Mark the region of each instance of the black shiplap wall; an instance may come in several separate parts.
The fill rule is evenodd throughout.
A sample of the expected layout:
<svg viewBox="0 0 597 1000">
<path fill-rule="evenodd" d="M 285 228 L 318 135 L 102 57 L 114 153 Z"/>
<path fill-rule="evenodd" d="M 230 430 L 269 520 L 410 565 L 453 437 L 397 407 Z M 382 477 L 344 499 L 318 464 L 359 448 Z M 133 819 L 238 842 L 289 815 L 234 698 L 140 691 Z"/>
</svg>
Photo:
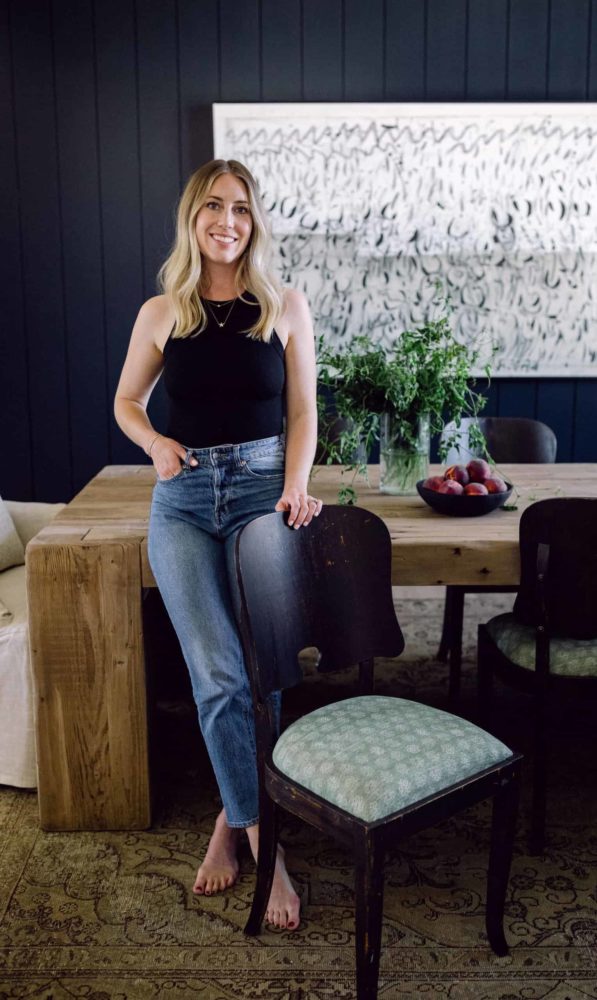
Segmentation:
<svg viewBox="0 0 597 1000">
<path fill-rule="evenodd" d="M 215 101 L 597 100 L 597 0 L 11 0 L 0 0 L 0 190 L 2 249 L 0 401 L 4 445 L 0 491 L 6 497 L 49 500 L 68 499 L 104 464 L 142 461 L 143 455 L 121 435 L 112 418 L 112 399 L 134 319 L 141 302 L 155 291 L 155 273 L 171 241 L 173 208 L 185 176 L 212 153 L 209 105 Z M 534 416 L 549 423 L 558 433 L 560 460 L 597 460 L 597 404 L 596 379 L 495 379 L 486 412 Z M 159 388 L 150 406 L 157 425 L 163 419 L 164 402 Z"/>
</svg>

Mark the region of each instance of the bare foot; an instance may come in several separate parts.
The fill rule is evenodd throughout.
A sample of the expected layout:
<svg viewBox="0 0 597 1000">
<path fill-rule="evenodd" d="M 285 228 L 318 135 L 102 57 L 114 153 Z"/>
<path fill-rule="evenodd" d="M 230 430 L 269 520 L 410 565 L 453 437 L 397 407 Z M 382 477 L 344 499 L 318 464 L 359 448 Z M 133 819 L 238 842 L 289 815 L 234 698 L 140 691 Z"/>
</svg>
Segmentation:
<svg viewBox="0 0 597 1000">
<path fill-rule="evenodd" d="M 225 811 L 222 810 L 216 820 L 215 828 L 209 843 L 205 857 L 198 871 L 193 890 L 194 894 L 200 894 L 210 895 L 221 891 L 233 885 L 237 878 L 239 869 L 237 857 L 237 850 L 239 830 L 227 826 Z"/>
<path fill-rule="evenodd" d="M 277 927 L 293 930 L 298 928 L 300 920 L 300 899 L 294 890 L 292 883 L 286 869 L 284 851 L 282 847 L 278 844 L 276 863 L 273 882 L 265 918 L 267 922 Z M 259 828 L 257 824 L 246 829 L 253 857 L 257 862 L 258 838 Z"/>
</svg>

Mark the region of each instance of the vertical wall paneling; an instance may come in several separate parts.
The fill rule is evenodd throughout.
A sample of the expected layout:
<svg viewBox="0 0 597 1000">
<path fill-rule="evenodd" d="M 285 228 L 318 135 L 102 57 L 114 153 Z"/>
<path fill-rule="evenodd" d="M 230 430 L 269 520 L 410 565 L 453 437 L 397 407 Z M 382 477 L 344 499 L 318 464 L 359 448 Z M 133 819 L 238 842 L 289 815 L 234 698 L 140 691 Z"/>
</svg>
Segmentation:
<svg viewBox="0 0 597 1000">
<path fill-rule="evenodd" d="M 284 0 L 284 4 L 276 0 L 262 0 L 261 27 L 261 58 L 262 100 L 267 101 L 282 101 L 297 102 L 302 99 L 302 50 L 301 5 L 300 0 Z"/>
<path fill-rule="evenodd" d="M 98 463 L 107 463 L 109 428 L 106 393 L 106 350 L 103 317 L 102 244 L 101 238 L 92 10 L 91 0 L 63 0 L 53 7 L 56 103 L 64 282 L 64 327 L 67 346 L 71 420 L 70 425 L 73 483 L 76 492 L 97 472 Z"/>
<path fill-rule="evenodd" d="M 103 0 L 95 5 L 96 64 L 102 232 L 104 251 L 104 318 L 106 330 L 108 371 L 107 401 L 109 413 L 136 314 L 143 300 L 142 223 L 140 184 L 135 21 L 133 0 Z M 138 461 L 141 453 L 122 433 L 111 418 L 111 462 L 122 463 Z"/>
<path fill-rule="evenodd" d="M 341 101 L 343 97 L 343 12 L 341 0 L 327 0 L 322 5 L 321 0 L 303 0 L 303 91 L 305 101 Z"/>
<path fill-rule="evenodd" d="M 156 294 L 156 274 L 171 245 L 173 230 L 173 215 L 180 188 L 180 148 L 178 126 L 178 84 L 175 0 L 163 0 L 159 5 L 150 0 L 136 0 L 137 30 L 140 156 L 144 258 L 144 299 Z"/>
<path fill-rule="evenodd" d="M 211 104 L 215 101 L 300 101 L 597 100 L 597 0 L 331 0 L 57 0 L 0 0 L 0 216 L 5 280 L 1 287 L 0 414 L 8 454 L 20 457 L 3 465 L 0 491 L 19 499 L 64 500 L 106 462 L 142 462 L 142 453 L 118 430 L 112 415 L 113 396 L 139 306 L 154 290 L 155 274 L 171 243 L 174 207 L 188 174 L 213 154 Z M 492 380 L 486 414 L 536 416 L 555 428 L 561 460 L 597 460 L 595 379 L 529 377 Z M 161 382 L 150 399 L 150 417 L 163 430 L 166 403 Z"/>
<path fill-rule="evenodd" d="M 464 100 L 466 91 L 467 4 L 466 0 L 427 0 L 427 44 L 426 67 L 426 99 L 430 101 L 457 101 Z"/>
<path fill-rule="evenodd" d="M 494 100 L 499 101 L 504 100 L 506 93 L 506 62 L 508 25 L 507 21 L 508 5 L 504 0 L 473 0 L 468 9 L 467 79 L 466 96 L 470 101 Z"/>
<path fill-rule="evenodd" d="M 199 166 L 213 156 L 213 147 L 210 105 L 220 99 L 218 49 L 219 45 L 217 0 L 205 0 L 199 5 L 193 0 L 178 0 L 178 45 L 179 57 L 180 121 L 183 181 Z"/>
<path fill-rule="evenodd" d="M 386 0 L 385 33 L 385 74 L 384 97 L 390 101 L 423 101 L 425 97 L 425 74 L 426 58 L 425 43 L 426 33 L 425 4 L 418 0 Z"/>
<path fill-rule="evenodd" d="M 72 493 L 71 458 L 69 444 L 69 388 L 64 331 L 61 230 L 55 125 L 55 105 L 50 8 L 46 0 L 33 0 L 26 4 L 12 3 L 11 15 L 14 61 L 14 83 L 17 123 L 17 155 L 21 209 L 26 333 L 28 348 L 34 496 L 48 500 L 62 500 Z"/>
<path fill-rule="evenodd" d="M 545 380 L 538 383 L 537 392 L 536 419 L 540 420 L 550 426 L 556 435 L 558 442 L 557 461 L 568 462 L 573 461 L 573 434 L 575 383 L 572 379 L 554 379 Z"/>
<path fill-rule="evenodd" d="M 136 0 L 140 156 L 144 259 L 143 299 L 147 299 L 158 292 L 156 276 L 172 245 L 175 209 L 179 197 L 181 176 L 179 118 L 178 34 L 176 28 L 176 0 L 163 0 L 158 4 L 150 0 Z M 149 408 L 150 417 L 155 426 L 164 428 L 166 420 L 166 398 L 161 381 L 152 395 Z"/>
<path fill-rule="evenodd" d="M 587 69 L 587 99 L 590 101 L 597 101 L 597 0 L 592 0 L 589 13 Z"/>
<path fill-rule="evenodd" d="M 384 41 L 383 37 L 384 7 L 384 0 L 368 0 L 367 4 L 359 0 L 344 0 L 344 99 L 348 101 L 377 101 L 383 93 L 384 67 Z"/>
<path fill-rule="evenodd" d="M 510 11 L 508 59 L 508 96 L 509 100 L 530 101 L 540 101 L 546 99 L 547 89 L 546 69 L 547 58 L 549 0 L 510 0 Z"/>
<path fill-rule="evenodd" d="M 221 95 L 223 101 L 259 101 L 261 97 L 260 68 L 260 13 L 258 0 L 220 0 L 220 48 L 221 70 Z"/>
<path fill-rule="evenodd" d="M 503 417 L 520 416 L 535 418 L 536 406 L 536 380 L 523 378 L 508 379 L 504 378 L 499 381 L 498 396 L 498 415 Z"/>
<path fill-rule="evenodd" d="M 0 252 L 3 265 L 3 279 L 0 284 L 0 406 L 4 445 L 0 494 L 8 498 L 31 497 L 33 493 L 29 415 L 30 404 L 27 348 L 24 319 L 24 300 L 18 190 L 14 137 L 14 113 L 12 93 L 12 63 L 10 45 L 8 0 L 4 0 L 0 5 L 0 170 L 3 181 L 0 185 Z"/>
<path fill-rule="evenodd" d="M 597 394 L 594 380 L 578 380 L 576 387 L 573 460 L 578 462 L 589 461 L 595 462 L 597 458 L 595 441 L 597 424 Z"/>
<path fill-rule="evenodd" d="M 549 51 L 548 68 L 547 95 L 549 100 L 561 100 L 574 101 L 577 94 L 583 94 L 586 86 L 587 72 L 587 37 L 589 26 L 590 0 L 551 0 L 550 9 Z"/>
<path fill-rule="evenodd" d="M 486 399 L 486 403 L 482 410 L 482 414 L 486 416 L 497 416 L 499 409 L 499 380 L 492 379 L 488 385 L 486 380 L 480 378 L 476 387 L 476 391 L 480 392 Z"/>
</svg>

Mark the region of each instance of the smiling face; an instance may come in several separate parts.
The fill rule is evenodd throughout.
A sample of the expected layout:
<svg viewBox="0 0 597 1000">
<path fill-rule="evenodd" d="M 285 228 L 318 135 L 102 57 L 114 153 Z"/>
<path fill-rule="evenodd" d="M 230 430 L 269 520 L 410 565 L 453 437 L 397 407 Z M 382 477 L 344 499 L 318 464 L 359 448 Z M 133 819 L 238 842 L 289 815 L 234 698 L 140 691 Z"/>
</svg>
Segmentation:
<svg viewBox="0 0 597 1000">
<path fill-rule="evenodd" d="M 211 262 L 215 264 L 232 264 L 239 259 L 249 242 L 253 226 L 246 185 L 232 173 L 226 173 L 218 176 L 204 200 L 196 219 L 195 230 L 200 251 L 205 262 Z"/>
</svg>

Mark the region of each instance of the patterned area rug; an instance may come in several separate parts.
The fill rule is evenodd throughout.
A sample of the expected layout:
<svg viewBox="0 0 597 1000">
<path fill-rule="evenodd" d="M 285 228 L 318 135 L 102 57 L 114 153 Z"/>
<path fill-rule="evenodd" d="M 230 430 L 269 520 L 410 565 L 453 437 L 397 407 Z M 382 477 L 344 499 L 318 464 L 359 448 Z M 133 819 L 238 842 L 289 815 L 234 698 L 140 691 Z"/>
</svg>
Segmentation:
<svg viewBox="0 0 597 1000">
<path fill-rule="evenodd" d="M 242 935 L 253 887 L 253 863 L 245 852 L 238 883 L 224 895 L 198 900 L 190 890 L 220 805 L 210 768 L 198 737 L 194 709 L 183 701 L 165 698 L 161 690 L 153 734 L 155 804 L 153 828 L 144 832 L 47 834 L 38 829 L 35 793 L 0 788 L 0 998 L 180 1000 L 350 1000 L 354 999 L 353 866 L 346 850 L 290 817 L 282 830 L 290 869 L 303 899 L 303 918 L 298 932 L 265 930 L 258 939 Z M 530 857 L 525 843 L 528 801 L 523 799 L 507 904 L 506 933 L 512 948 L 508 957 L 498 959 L 487 946 L 484 928 L 485 883 L 489 835 L 489 807 L 484 804 L 406 841 L 389 856 L 386 870 L 383 937 L 379 997 L 466 1000 L 575 1000 L 597 997 L 597 745 L 591 705 L 563 705 L 553 721 L 547 848 L 543 857 Z M 377 664 L 377 692 L 420 700 L 446 708 L 446 667 L 434 660 L 441 624 L 443 601 L 398 596 L 396 608 L 408 642 L 402 658 Z M 464 687 L 458 711 L 474 719 L 474 625 L 511 605 L 511 598 L 470 596 L 466 603 Z M 496 688 L 494 731 L 508 744 L 524 751 L 528 747 L 526 698 Z M 351 674 L 314 679 L 288 699 L 287 718 L 293 717 L 301 704 L 315 705 L 351 687 Z"/>
</svg>

